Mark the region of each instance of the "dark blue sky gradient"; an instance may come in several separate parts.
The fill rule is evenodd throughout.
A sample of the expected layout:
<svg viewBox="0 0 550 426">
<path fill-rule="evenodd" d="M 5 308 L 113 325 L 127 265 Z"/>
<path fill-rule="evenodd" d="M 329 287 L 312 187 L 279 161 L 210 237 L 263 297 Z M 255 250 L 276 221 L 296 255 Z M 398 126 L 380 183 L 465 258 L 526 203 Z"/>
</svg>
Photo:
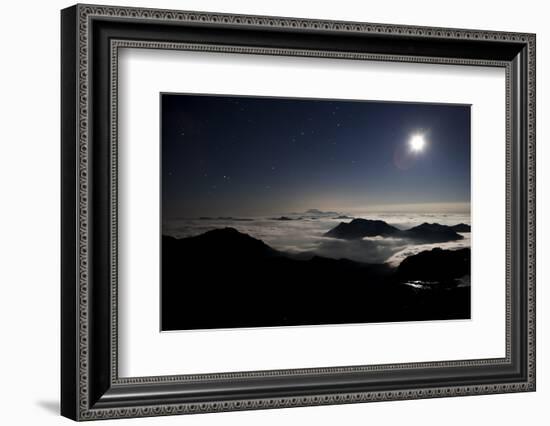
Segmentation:
<svg viewBox="0 0 550 426">
<path fill-rule="evenodd" d="M 162 201 L 164 218 L 208 216 L 249 216 L 290 212 L 313 208 L 346 212 L 372 209 L 387 205 L 463 203 L 468 206 L 470 201 L 470 106 L 460 105 L 326 100 L 198 95 L 162 94 L 161 98 L 162 108 Z M 427 144 L 422 152 L 414 154 L 410 152 L 409 139 L 416 133 L 424 133 Z"/>
</svg>

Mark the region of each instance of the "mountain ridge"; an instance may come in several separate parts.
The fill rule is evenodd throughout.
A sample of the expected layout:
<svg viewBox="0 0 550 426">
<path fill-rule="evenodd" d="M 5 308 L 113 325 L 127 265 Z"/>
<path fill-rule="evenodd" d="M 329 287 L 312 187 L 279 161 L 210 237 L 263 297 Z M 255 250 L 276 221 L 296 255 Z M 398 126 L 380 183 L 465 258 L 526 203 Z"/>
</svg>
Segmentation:
<svg viewBox="0 0 550 426">
<path fill-rule="evenodd" d="M 469 225 L 461 224 L 451 226 L 425 222 L 420 225 L 411 228 L 407 230 L 401 230 L 381 220 L 375 220 L 369 219 L 357 218 L 348 223 L 342 222 L 324 234 L 324 236 L 334 238 L 346 240 L 353 240 L 376 236 L 404 238 L 424 242 L 443 242 L 464 239 L 454 228 L 463 229 Z M 470 232 L 464 229 L 462 232 Z"/>
<path fill-rule="evenodd" d="M 196 236 L 177 239 L 169 236 L 162 237 L 162 268 L 161 329 L 169 330 L 331 324 L 470 318 L 470 288 L 452 284 L 456 273 L 439 277 L 446 288 L 436 286 L 432 289 L 419 291 L 406 284 L 407 280 L 416 279 L 425 259 L 419 268 L 415 268 L 416 260 L 409 261 L 408 270 L 400 271 L 385 264 L 367 264 L 345 259 L 334 259 L 317 256 L 301 260 L 274 249 L 260 240 L 231 228 L 219 228 Z M 450 250 L 442 250 L 439 254 L 444 258 L 449 255 Z M 469 249 L 462 255 L 469 256 Z"/>
</svg>

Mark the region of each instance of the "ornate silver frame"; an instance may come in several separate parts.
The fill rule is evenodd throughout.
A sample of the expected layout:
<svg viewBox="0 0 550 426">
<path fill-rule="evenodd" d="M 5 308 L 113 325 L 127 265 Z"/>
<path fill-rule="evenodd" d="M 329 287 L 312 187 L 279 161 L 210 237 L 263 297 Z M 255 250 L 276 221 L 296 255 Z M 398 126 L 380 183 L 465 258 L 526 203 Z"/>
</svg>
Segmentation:
<svg viewBox="0 0 550 426">
<path fill-rule="evenodd" d="M 329 404 L 483 394 L 535 390 L 535 35 L 526 34 L 344 22 L 81 5 L 62 11 L 63 86 L 62 91 L 63 115 L 62 136 L 63 156 L 62 398 L 62 414 L 76 420 L 83 420 Z M 120 48 L 176 49 L 251 54 L 297 56 L 379 61 L 416 62 L 503 67 L 506 71 L 507 206 L 506 219 L 506 358 L 421 363 L 329 367 L 312 369 L 122 378 L 118 376 L 117 273 L 117 172 L 118 52 Z M 291 41 L 309 33 L 331 38 L 349 35 L 349 47 L 333 49 L 293 47 Z M 285 34 L 284 46 L 246 46 L 247 29 L 259 34 L 270 31 Z M 195 39 L 211 28 L 222 28 L 230 34 L 234 31 L 243 41 L 227 44 Z M 445 46 L 459 45 L 478 50 L 462 57 L 430 55 L 441 42 Z M 389 43 L 397 40 L 409 47 L 424 43 L 426 48 L 416 56 L 389 50 Z M 410 380 L 404 384 L 402 375 L 408 372 L 427 379 L 430 384 L 421 386 Z M 173 28 L 191 31 L 190 41 L 175 40 Z M 304 378 L 318 381 L 317 387 L 300 391 L 296 389 Z M 239 393 L 231 393 L 223 387 L 237 382 L 245 383 Z M 366 50 L 358 51 L 353 43 L 365 37 Z M 334 378 L 347 381 L 341 389 L 330 384 Z M 394 375 L 396 380 L 382 383 L 380 374 Z M 158 35 L 158 40 L 140 38 L 145 32 Z M 143 29 L 125 29 L 135 22 Z M 106 259 L 107 265 L 97 266 L 99 259 Z M 282 382 L 287 387 L 279 391 Z"/>
</svg>

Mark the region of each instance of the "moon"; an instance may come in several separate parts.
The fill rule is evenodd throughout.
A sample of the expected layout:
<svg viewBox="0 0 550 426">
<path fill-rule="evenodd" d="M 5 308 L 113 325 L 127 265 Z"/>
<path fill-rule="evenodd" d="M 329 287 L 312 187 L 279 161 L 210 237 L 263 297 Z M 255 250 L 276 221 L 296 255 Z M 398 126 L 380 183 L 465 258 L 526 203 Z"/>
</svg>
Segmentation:
<svg viewBox="0 0 550 426">
<path fill-rule="evenodd" d="M 418 153 L 422 152 L 425 148 L 426 142 L 423 136 L 417 134 L 412 136 L 409 142 L 410 148 L 412 152 Z"/>
</svg>

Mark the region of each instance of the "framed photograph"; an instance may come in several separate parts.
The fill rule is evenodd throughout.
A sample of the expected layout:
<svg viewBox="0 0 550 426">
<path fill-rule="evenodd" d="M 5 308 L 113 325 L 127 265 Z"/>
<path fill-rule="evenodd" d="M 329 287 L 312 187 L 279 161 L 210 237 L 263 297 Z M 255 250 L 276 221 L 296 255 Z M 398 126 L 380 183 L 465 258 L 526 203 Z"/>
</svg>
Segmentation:
<svg viewBox="0 0 550 426">
<path fill-rule="evenodd" d="M 61 11 L 62 85 L 62 369 L 61 412 L 73 420 L 86 420 L 529 391 L 535 391 L 535 35 L 487 31 L 85 5 L 77 5 Z"/>
</svg>

